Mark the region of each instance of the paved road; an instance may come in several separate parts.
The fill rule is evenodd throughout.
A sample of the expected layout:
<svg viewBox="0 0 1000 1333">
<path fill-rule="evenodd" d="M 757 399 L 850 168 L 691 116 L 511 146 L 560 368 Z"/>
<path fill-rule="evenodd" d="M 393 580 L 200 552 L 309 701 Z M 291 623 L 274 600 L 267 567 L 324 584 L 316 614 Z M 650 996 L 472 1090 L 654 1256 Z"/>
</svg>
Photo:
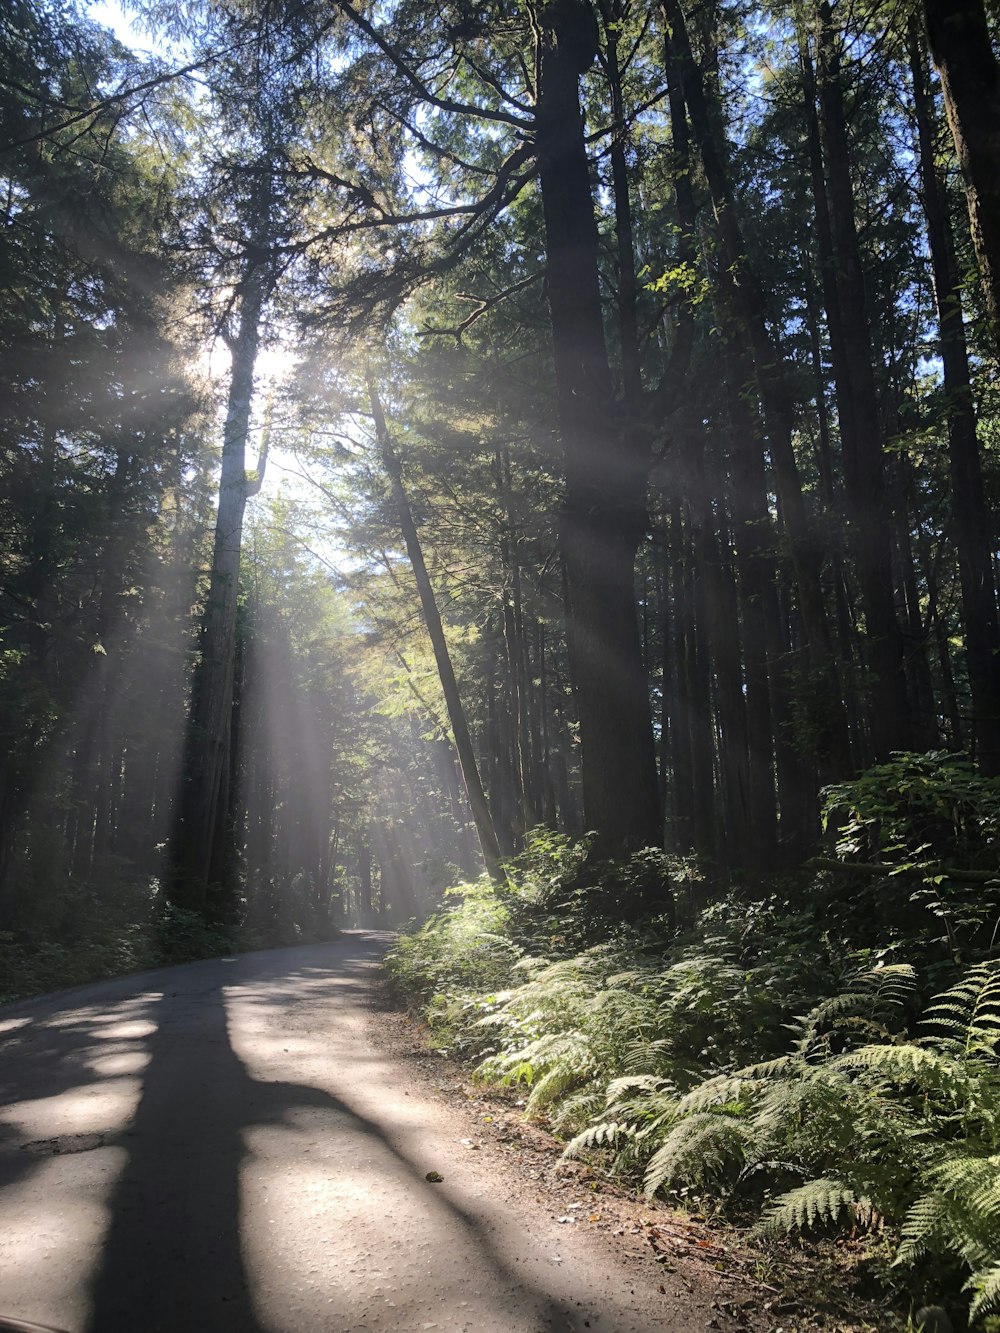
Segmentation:
<svg viewBox="0 0 1000 1333">
<path fill-rule="evenodd" d="M 556 1222 L 461 1146 L 456 1112 L 434 1100 L 373 1043 L 370 986 L 385 937 L 359 931 L 334 944 L 268 952 L 165 969 L 0 1009 L 0 1314 L 80 1333 L 317 1333 L 328 1330 L 470 1330 L 476 1333 L 532 1333 L 569 1328 L 611 1331 L 706 1328 L 708 1309 L 667 1312 L 653 1285 L 630 1279 L 593 1237 Z M 440 1185 L 425 1181 L 430 1169 L 446 1177 Z"/>
</svg>

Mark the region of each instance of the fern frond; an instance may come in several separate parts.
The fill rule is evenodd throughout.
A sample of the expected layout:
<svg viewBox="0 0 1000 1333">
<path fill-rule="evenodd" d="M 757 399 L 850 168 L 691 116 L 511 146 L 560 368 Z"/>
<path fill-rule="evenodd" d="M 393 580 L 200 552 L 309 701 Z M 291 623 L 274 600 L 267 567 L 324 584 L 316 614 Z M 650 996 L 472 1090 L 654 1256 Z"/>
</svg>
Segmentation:
<svg viewBox="0 0 1000 1333">
<path fill-rule="evenodd" d="M 739 1071 L 739 1076 L 750 1082 L 791 1077 L 799 1077 L 807 1074 L 808 1068 L 800 1056 L 794 1054 L 781 1056 L 746 1067 Z"/>
<path fill-rule="evenodd" d="M 959 983 L 935 998 L 924 1019 L 924 1025 L 930 1029 L 929 1042 L 960 1041 L 966 1056 L 995 1056 L 997 1044 L 1000 1039 L 1000 962 L 988 961 L 970 967 Z"/>
<path fill-rule="evenodd" d="M 560 1100 L 550 1113 L 551 1122 L 558 1130 L 578 1130 L 580 1125 L 592 1122 L 602 1106 L 603 1098 L 599 1085 L 590 1079 L 575 1091 L 570 1092 Z"/>
<path fill-rule="evenodd" d="M 787 1234 L 795 1230 L 804 1231 L 823 1223 L 836 1223 L 846 1209 L 853 1223 L 870 1224 L 876 1212 L 869 1198 L 857 1193 L 852 1186 L 841 1180 L 833 1178 L 818 1178 L 781 1195 L 767 1211 L 754 1230 L 759 1235 Z"/>
<path fill-rule="evenodd" d="M 579 1084 L 586 1076 L 587 1071 L 570 1063 L 559 1062 L 542 1075 L 535 1084 L 525 1106 L 526 1114 L 532 1115 L 552 1104 L 570 1089 Z"/>
<path fill-rule="evenodd" d="M 976 1271 L 965 1285 L 965 1290 L 974 1290 L 976 1294 L 970 1305 L 970 1318 L 974 1320 L 1000 1307 L 1000 1262 L 996 1262 L 989 1267 Z"/>
<path fill-rule="evenodd" d="M 934 1249 L 946 1248 L 941 1239 L 946 1237 L 949 1219 L 949 1209 L 945 1197 L 938 1192 L 917 1198 L 908 1211 L 901 1229 L 901 1242 L 893 1261 L 894 1266 L 912 1265 Z"/>
<path fill-rule="evenodd" d="M 635 1126 L 615 1121 L 608 1121 L 590 1127 L 575 1136 L 565 1147 L 562 1155 L 563 1159 L 571 1159 L 588 1149 L 616 1147 L 624 1138 L 635 1138 Z"/>
<path fill-rule="evenodd" d="M 1000 1253 L 1000 1156 L 953 1152 L 934 1168 L 932 1177 L 947 1208 L 949 1227 L 946 1246 L 960 1254 L 973 1270 L 992 1264 Z"/>
<path fill-rule="evenodd" d="M 639 1036 L 626 1044 L 622 1054 L 622 1067 L 628 1074 L 641 1075 L 652 1075 L 654 1071 L 663 1067 L 670 1060 L 672 1044 L 669 1040 L 663 1039 L 650 1040 L 643 1036 Z"/>
<path fill-rule="evenodd" d="M 544 1104 L 544 1099 L 593 1075 L 596 1065 L 591 1047 L 585 1035 L 575 1031 L 546 1034 L 532 1041 L 519 1043 L 511 1050 L 490 1056 L 476 1068 L 477 1077 L 509 1084 L 546 1085 L 536 1105 Z"/>
<path fill-rule="evenodd" d="M 884 1043 L 867 1045 L 833 1058 L 827 1066 L 835 1072 L 870 1073 L 891 1081 L 914 1081 L 919 1084 L 937 1089 L 956 1100 L 967 1098 L 971 1087 L 971 1079 L 961 1064 L 950 1055 L 930 1047 L 913 1043 L 895 1044 Z"/>
<path fill-rule="evenodd" d="M 817 1129 L 829 1134 L 832 1123 L 846 1116 L 853 1126 L 851 1100 L 842 1083 L 818 1078 L 766 1084 L 752 1110 L 751 1117 L 755 1132 L 761 1144 L 789 1143 L 803 1126 L 815 1137 Z"/>
<path fill-rule="evenodd" d="M 1000 1156 L 954 1151 L 933 1166 L 929 1173 L 932 1189 L 912 1205 L 902 1226 L 902 1240 L 896 1263 L 911 1263 L 928 1253 L 940 1250 L 949 1250 L 959 1255 L 974 1271 L 990 1267 L 1000 1254 Z"/>
<path fill-rule="evenodd" d="M 606 1102 L 609 1107 L 635 1093 L 659 1093 L 665 1090 L 673 1091 L 673 1086 L 669 1080 L 650 1074 L 627 1075 L 614 1079 L 608 1085 L 606 1093 Z"/>
<path fill-rule="evenodd" d="M 800 1054 L 808 1054 L 826 1030 L 842 1031 L 849 1020 L 875 1023 L 889 1011 L 903 1007 L 910 999 L 916 983 L 916 972 L 909 964 L 894 964 L 867 970 L 853 978 L 850 989 L 821 1001 L 807 1014 L 795 1020 L 791 1027 L 798 1037 L 794 1049 Z"/>
<path fill-rule="evenodd" d="M 734 1075 L 719 1075 L 708 1079 L 689 1091 L 677 1102 L 677 1113 L 681 1116 L 706 1111 L 713 1107 L 728 1105 L 738 1102 L 747 1081 L 740 1072 Z"/>
<path fill-rule="evenodd" d="M 698 1181 L 721 1172 L 731 1162 L 742 1166 L 753 1143 L 753 1133 L 743 1120 L 728 1115 L 705 1112 L 684 1117 L 675 1124 L 647 1166 L 644 1185 L 647 1196 L 651 1196 L 665 1185 L 684 1179 Z"/>
</svg>

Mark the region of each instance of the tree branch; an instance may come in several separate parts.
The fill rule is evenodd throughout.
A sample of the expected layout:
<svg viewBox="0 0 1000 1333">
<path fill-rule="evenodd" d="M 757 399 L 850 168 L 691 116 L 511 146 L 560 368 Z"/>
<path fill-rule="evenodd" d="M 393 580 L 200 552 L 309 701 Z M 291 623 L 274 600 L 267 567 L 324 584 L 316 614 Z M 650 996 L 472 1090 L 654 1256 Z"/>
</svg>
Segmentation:
<svg viewBox="0 0 1000 1333">
<path fill-rule="evenodd" d="M 498 111 L 437 96 L 375 27 L 366 19 L 346 0 L 340 0 L 340 8 L 355 24 L 380 50 L 424 101 L 441 110 L 498 122 L 523 130 L 530 130 L 533 126 L 533 119 L 524 119 Z"/>
<path fill-rule="evenodd" d="M 477 301 L 477 307 L 460 323 L 452 328 L 436 327 L 428 327 L 418 332 L 417 337 L 454 336 L 457 342 L 461 342 L 462 335 L 480 318 L 505 300 L 544 278 L 546 269 L 541 269 L 491 297 L 481 298 L 467 293 L 456 293 L 457 299 Z"/>
</svg>

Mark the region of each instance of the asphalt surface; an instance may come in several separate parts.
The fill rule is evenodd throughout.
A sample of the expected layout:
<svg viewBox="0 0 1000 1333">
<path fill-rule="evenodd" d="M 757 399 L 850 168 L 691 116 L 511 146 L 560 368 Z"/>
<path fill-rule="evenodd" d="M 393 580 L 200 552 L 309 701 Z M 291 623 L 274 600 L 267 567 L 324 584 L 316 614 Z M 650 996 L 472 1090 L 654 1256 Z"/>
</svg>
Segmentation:
<svg viewBox="0 0 1000 1333">
<path fill-rule="evenodd" d="M 317 1333 L 321 1330 L 469 1330 L 473 1333 L 543 1333 L 547 1330 L 696 1330 L 711 1326 L 708 1306 L 666 1309 L 662 1289 L 629 1274 L 597 1238 L 546 1215 L 515 1179 L 497 1180 L 497 1168 L 462 1146 L 463 1122 L 379 1046 L 370 990 L 385 936 L 355 931 L 334 944 L 260 953 L 160 970 L 0 1008 L 0 1314 L 76 1333 Z"/>
</svg>

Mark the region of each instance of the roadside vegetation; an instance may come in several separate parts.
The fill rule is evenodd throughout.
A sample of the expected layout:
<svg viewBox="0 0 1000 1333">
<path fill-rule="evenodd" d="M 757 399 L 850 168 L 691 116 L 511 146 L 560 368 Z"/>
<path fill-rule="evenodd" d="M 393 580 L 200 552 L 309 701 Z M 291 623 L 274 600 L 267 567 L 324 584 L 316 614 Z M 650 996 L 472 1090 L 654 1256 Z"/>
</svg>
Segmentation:
<svg viewBox="0 0 1000 1333">
<path fill-rule="evenodd" d="M 167 903 L 155 882 L 148 887 L 145 901 L 138 907 L 133 886 L 114 894 L 105 889 L 100 895 L 87 889 L 61 903 L 63 914 L 47 935 L 27 939 L 22 931 L 0 931 L 0 1003 L 125 974 L 241 952 L 328 940 L 339 934 L 335 925 L 314 917 L 305 928 L 289 917 L 244 924 L 212 923 L 199 914 Z"/>
<path fill-rule="evenodd" d="M 567 1156 L 588 1155 L 646 1193 L 751 1229 L 751 1241 L 773 1236 L 818 1239 L 845 1234 L 865 1240 L 866 1266 L 916 1328 L 946 1314 L 955 1327 L 996 1328 L 1000 1304 L 1000 961 L 1000 879 L 996 868 L 1000 786 L 954 755 L 903 756 L 825 791 L 824 817 L 834 853 L 807 874 L 763 883 L 719 884 L 698 864 L 647 851 L 616 867 L 593 867 L 584 844 L 546 835 L 510 864 L 506 885 L 480 881 L 455 887 L 442 911 L 401 937 L 387 964 L 398 995 L 422 1013 L 440 1047 L 475 1063 L 477 1078 L 525 1088 L 526 1110 L 565 1138 Z"/>
</svg>

